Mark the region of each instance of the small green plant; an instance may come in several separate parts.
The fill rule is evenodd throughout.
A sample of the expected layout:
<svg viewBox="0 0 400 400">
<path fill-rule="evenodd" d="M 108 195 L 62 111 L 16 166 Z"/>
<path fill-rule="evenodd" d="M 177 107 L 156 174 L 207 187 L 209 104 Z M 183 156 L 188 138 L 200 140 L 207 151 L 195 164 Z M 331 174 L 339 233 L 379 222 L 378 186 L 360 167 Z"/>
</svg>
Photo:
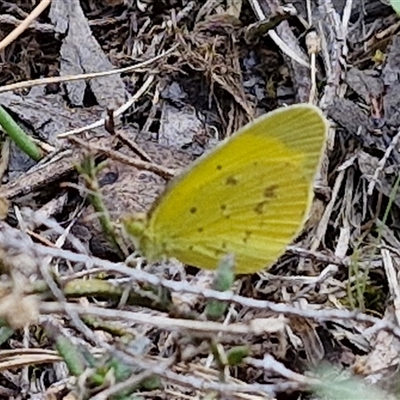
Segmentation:
<svg viewBox="0 0 400 400">
<path fill-rule="evenodd" d="M 392 7 L 399 16 L 400 14 L 400 0 L 389 0 L 389 2 Z"/>
<path fill-rule="evenodd" d="M 0 105 L 0 125 L 8 135 L 15 144 L 25 153 L 30 157 L 36 161 L 39 161 L 43 156 L 42 152 L 34 142 L 31 137 L 24 132 L 21 128 L 14 120 L 8 112 Z"/>
<path fill-rule="evenodd" d="M 108 211 L 101 196 L 100 187 L 97 178 L 97 174 L 105 167 L 105 163 L 97 165 L 93 156 L 89 154 L 90 155 L 85 156 L 81 164 L 76 166 L 77 171 L 80 173 L 85 183 L 88 193 L 89 200 L 98 216 L 104 234 L 109 242 L 121 257 L 121 259 L 125 259 L 127 255 L 124 251 L 117 234 L 116 233 Z"/>
<path fill-rule="evenodd" d="M 213 289 L 217 290 L 222 292 L 230 290 L 233 284 L 234 280 L 234 271 L 233 273 L 234 260 L 233 256 L 229 255 L 222 259 L 214 276 Z M 206 314 L 208 319 L 213 320 L 217 320 L 223 316 L 225 312 L 227 307 L 227 303 L 221 302 L 217 300 L 211 300 L 207 303 L 206 310 Z"/>
<path fill-rule="evenodd" d="M 388 393 L 387 393 L 377 386 L 367 384 L 362 378 L 353 375 L 348 371 L 343 371 L 339 374 L 333 366 L 327 365 L 319 366 L 318 371 L 314 371 L 318 377 L 320 383 L 313 387 L 313 392 L 322 398 L 326 400 L 378 400 L 390 398 Z"/>
</svg>

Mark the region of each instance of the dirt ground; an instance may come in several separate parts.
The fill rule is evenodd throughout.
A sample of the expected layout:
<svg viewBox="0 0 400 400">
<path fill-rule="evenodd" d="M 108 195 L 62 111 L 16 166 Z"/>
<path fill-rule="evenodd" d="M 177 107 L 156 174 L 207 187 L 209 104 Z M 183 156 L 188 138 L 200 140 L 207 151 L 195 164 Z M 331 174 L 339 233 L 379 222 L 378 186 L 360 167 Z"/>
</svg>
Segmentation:
<svg viewBox="0 0 400 400">
<path fill-rule="evenodd" d="M 273 0 L 152 1 L 148 0 L 14 0 L 0 2 L 0 105 L 33 141 L 36 157 L 3 132 L 1 141 L 0 234 L 0 399 L 356 399 L 399 398 L 400 334 L 400 252 L 399 132 L 400 118 L 400 19 L 384 0 L 296 1 L 287 4 Z M 121 228 L 121 218 L 128 213 L 148 211 L 173 176 L 252 119 L 277 108 L 296 103 L 312 103 L 319 106 L 330 122 L 325 155 L 314 186 L 314 202 L 302 233 L 270 270 L 238 277 L 224 291 L 216 290 L 214 274 L 172 260 L 152 264 L 133 253 L 132 243 Z M 216 304 L 217 315 L 212 318 L 208 310 Z"/>
</svg>

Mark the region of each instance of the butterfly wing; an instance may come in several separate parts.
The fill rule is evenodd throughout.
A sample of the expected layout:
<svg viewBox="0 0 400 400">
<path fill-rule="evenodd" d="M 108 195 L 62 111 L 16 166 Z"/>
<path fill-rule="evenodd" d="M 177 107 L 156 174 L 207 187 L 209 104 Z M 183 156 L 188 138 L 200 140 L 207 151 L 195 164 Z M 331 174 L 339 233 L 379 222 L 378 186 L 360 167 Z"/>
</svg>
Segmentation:
<svg viewBox="0 0 400 400">
<path fill-rule="evenodd" d="M 222 143 L 205 156 L 196 161 L 188 171 L 173 180 L 150 214 L 146 233 L 149 247 L 146 252 L 174 257 L 185 263 L 203 268 L 215 269 L 224 254 L 232 253 L 235 257 L 235 273 L 248 273 L 258 271 L 275 261 L 300 231 L 308 214 L 311 202 L 313 180 L 319 165 L 326 135 L 326 122 L 318 108 L 310 105 L 296 105 L 275 111 L 259 118 Z"/>
</svg>

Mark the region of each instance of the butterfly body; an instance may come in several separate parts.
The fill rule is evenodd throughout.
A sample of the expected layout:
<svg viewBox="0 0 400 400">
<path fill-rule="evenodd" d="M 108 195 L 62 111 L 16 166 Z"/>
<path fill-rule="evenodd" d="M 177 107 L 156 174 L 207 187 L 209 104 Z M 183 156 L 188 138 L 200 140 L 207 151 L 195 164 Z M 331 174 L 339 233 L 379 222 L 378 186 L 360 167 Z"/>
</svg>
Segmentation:
<svg viewBox="0 0 400 400">
<path fill-rule="evenodd" d="M 221 143 L 216 148 L 193 163 L 189 169 L 171 181 L 163 195 L 154 204 L 147 216 L 129 216 L 125 222 L 127 231 L 134 237 L 135 245 L 150 261 L 166 257 L 174 257 L 187 264 L 209 269 L 215 269 L 225 254 L 234 254 L 235 273 L 253 273 L 269 266 L 282 254 L 286 247 L 299 233 L 308 215 L 312 199 L 313 181 L 320 162 L 326 136 L 327 124 L 320 111 L 312 105 L 296 105 L 274 111 L 255 120 Z"/>
</svg>

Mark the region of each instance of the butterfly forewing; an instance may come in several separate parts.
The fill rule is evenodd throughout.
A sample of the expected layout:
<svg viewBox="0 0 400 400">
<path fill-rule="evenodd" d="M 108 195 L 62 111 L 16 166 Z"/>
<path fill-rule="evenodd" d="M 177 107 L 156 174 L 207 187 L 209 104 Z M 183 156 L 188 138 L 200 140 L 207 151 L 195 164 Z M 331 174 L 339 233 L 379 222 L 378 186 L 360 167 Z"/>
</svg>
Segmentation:
<svg viewBox="0 0 400 400">
<path fill-rule="evenodd" d="M 208 154 L 200 159 L 186 172 L 175 179 L 167 189 L 150 215 L 147 233 L 156 252 L 177 258 L 183 262 L 203 268 L 215 269 L 224 254 L 234 253 L 236 272 L 245 273 L 257 271 L 273 262 L 300 231 L 309 210 L 314 176 L 318 168 L 326 132 L 326 123 L 317 108 L 305 104 L 275 111 L 248 125 Z"/>
</svg>

